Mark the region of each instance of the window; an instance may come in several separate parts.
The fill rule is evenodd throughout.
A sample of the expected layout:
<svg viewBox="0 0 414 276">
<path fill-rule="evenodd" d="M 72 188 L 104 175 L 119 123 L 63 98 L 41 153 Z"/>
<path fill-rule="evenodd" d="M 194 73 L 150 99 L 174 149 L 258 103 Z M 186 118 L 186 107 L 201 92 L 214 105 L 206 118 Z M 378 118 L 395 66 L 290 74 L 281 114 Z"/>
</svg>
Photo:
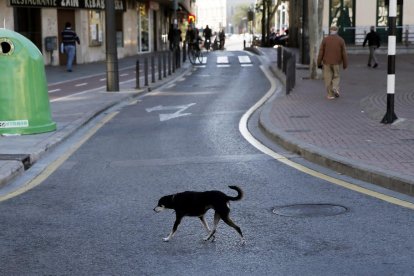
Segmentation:
<svg viewBox="0 0 414 276">
<path fill-rule="evenodd" d="M 142 3 L 138 3 L 138 52 L 144 52 L 149 51 L 149 20 L 148 11 L 146 6 L 147 5 Z"/>
<path fill-rule="evenodd" d="M 388 19 L 389 13 L 388 15 L 389 7 L 389 0 L 377 0 L 377 31 L 380 36 L 381 40 L 382 41 L 387 42 L 388 40 Z M 397 31 L 397 42 L 401 42 L 402 40 L 402 30 L 401 26 L 402 22 L 402 13 L 403 1 L 401 0 L 397 0 L 397 15 L 396 19 Z"/>
<path fill-rule="evenodd" d="M 103 24 L 102 15 L 101 11 L 92 10 L 90 11 L 89 12 L 89 45 L 92 46 L 101 46 L 103 41 Z"/>
<path fill-rule="evenodd" d="M 124 47 L 123 30 L 123 11 L 116 11 L 115 16 L 115 23 L 116 33 L 117 47 Z"/>
</svg>

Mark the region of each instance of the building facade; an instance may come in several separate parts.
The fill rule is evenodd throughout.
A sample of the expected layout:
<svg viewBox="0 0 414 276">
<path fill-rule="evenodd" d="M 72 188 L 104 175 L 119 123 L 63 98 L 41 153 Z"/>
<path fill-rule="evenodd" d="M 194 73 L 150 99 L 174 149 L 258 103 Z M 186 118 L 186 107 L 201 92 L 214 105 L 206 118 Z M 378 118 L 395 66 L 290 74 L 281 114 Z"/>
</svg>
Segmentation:
<svg viewBox="0 0 414 276">
<path fill-rule="evenodd" d="M 226 27 L 227 21 L 227 0 L 201 0 L 197 2 L 196 15 L 196 28 L 203 29 L 207 24 L 214 32 L 218 32 L 222 29 Z"/>
<path fill-rule="evenodd" d="M 324 0 L 323 19 L 323 29 L 324 35 L 328 34 L 329 27 L 334 25 L 339 27 L 339 33 L 345 40 L 348 45 L 358 45 L 362 44 L 366 34 L 370 30 L 370 26 L 375 26 L 378 33 L 380 34 L 382 42 L 387 42 L 388 38 L 388 10 L 389 0 Z M 414 0 L 397 0 L 397 43 L 405 45 L 409 45 L 414 43 Z M 289 11 L 292 1 L 283 1 L 275 15 L 274 28 L 277 29 L 289 28 L 287 17 L 293 13 Z M 301 12 L 295 14 L 301 18 Z M 298 2 L 303 0 L 294 0 Z M 257 24 L 258 28 L 261 25 Z"/>
<path fill-rule="evenodd" d="M 335 25 L 339 27 L 339 33 L 345 40 L 349 44 L 362 44 L 365 34 L 369 32 L 370 26 L 375 26 L 377 31 L 380 35 L 383 42 L 387 42 L 388 18 L 389 0 L 325 0 L 324 5 L 324 15 L 323 28 L 325 33 L 328 33 L 329 26 Z M 410 44 L 414 42 L 414 1 L 410 0 L 397 0 L 397 42 L 403 44 Z"/>
<path fill-rule="evenodd" d="M 106 60 L 105 25 L 105 0 L 0 0 L 0 28 L 10 29 L 26 36 L 40 49 L 43 54 L 46 65 L 62 65 L 66 63 L 66 56 L 58 51 L 61 38 L 60 34 L 66 22 L 71 22 L 74 29 L 80 38 L 81 44 L 77 46 L 76 62 L 80 64 Z M 169 0 L 150 1 L 146 0 L 115 0 L 115 26 L 119 58 L 134 55 L 139 53 L 156 51 L 168 49 L 168 32 L 173 19 L 173 2 Z M 178 21 L 181 22 L 187 18 L 188 14 L 192 12 L 196 0 L 180 0 L 177 15 Z"/>
</svg>

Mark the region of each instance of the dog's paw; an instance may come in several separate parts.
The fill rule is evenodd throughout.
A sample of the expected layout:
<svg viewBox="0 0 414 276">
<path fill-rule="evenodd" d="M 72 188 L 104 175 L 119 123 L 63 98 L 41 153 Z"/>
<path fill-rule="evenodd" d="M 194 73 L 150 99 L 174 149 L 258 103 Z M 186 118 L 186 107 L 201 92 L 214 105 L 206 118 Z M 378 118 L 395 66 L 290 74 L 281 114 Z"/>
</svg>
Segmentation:
<svg viewBox="0 0 414 276">
<path fill-rule="evenodd" d="M 165 238 L 163 238 L 164 243 L 165 242 L 169 242 L 170 238 L 169 240 L 169 237 Z"/>
<path fill-rule="evenodd" d="M 243 238 L 241 241 L 241 245 L 244 246 L 246 245 L 246 240 Z"/>
<path fill-rule="evenodd" d="M 214 235 L 209 236 L 211 235 L 208 236 L 202 240 L 207 241 L 211 240 L 211 242 L 214 242 L 216 237 L 214 236 L 216 235 Z"/>
</svg>

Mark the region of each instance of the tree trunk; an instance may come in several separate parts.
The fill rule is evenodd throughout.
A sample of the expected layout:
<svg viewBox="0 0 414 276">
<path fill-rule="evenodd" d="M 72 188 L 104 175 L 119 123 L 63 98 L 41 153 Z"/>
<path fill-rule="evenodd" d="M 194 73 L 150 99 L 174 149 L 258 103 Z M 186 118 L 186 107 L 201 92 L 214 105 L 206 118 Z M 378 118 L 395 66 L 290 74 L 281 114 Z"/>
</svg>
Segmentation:
<svg viewBox="0 0 414 276">
<path fill-rule="evenodd" d="M 318 79 L 318 67 L 317 60 L 319 49 L 320 43 L 322 39 L 322 30 L 323 8 L 323 0 L 311 0 L 308 7 L 309 19 L 309 40 L 310 48 L 309 46 L 310 52 L 309 54 L 310 58 L 310 79 Z"/>
<path fill-rule="evenodd" d="M 261 45 L 262 47 L 266 46 L 266 0 L 262 0 L 262 22 L 261 20 L 262 28 L 262 32 Z"/>
<path fill-rule="evenodd" d="M 299 35 L 301 26 L 300 17 L 301 19 L 302 3 L 303 0 L 290 0 L 289 7 L 289 31 L 288 46 L 291 47 L 295 48 L 299 48 Z"/>
</svg>

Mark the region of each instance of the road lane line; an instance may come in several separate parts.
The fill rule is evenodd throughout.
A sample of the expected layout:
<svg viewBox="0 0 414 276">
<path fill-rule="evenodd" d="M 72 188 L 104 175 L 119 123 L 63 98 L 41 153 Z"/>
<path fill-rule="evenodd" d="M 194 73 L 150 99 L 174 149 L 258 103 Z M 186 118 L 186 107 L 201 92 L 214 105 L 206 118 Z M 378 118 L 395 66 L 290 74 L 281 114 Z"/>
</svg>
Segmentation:
<svg viewBox="0 0 414 276">
<path fill-rule="evenodd" d="M 249 131 L 247 126 L 248 120 L 255 111 L 265 104 L 268 99 L 276 92 L 276 81 L 269 71 L 262 65 L 260 67 L 271 84 L 271 87 L 265 95 L 243 115 L 239 123 L 239 130 L 246 140 L 260 151 L 272 157 L 278 161 L 284 164 L 294 168 L 302 172 L 350 190 L 376 198 L 387 202 L 414 210 L 414 204 L 410 202 L 406 201 L 368 189 L 327 175 L 319 172 L 297 163 L 282 155 L 275 152 L 263 144 L 255 138 L 253 136 Z"/>
<path fill-rule="evenodd" d="M 116 111 L 108 114 L 85 134 L 80 141 L 73 145 L 62 155 L 54 161 L 35 177 L 27 182 L 23 185 L 14 191 L 5 195 L 0 197 L 0 202 L 4 201 L 19 195 L 28 191 L 42 183 L 44 181 L 62 165 L 71 155 L 75 152 L 87 141 L 102 127 L 116 116 L 120 111 Z"/>
<path fill-rule="evenodd" d="M 238 59 L 240 64 L 247 63 L 252 63 L 250 57 L 248 56 L 238 56 Z"/>
<path fill-rule="evenodd" d="M 79 83 L 81 84 L 76 84 L 75 87 L 78 87 L 85 86 L 89 83 Z"/>
<path fill-rule="evenodd" d="M 54 93 L 55 92 L 61 91 L 61 89 L 55 89 L 47 91 L 50 93 Z"/>
</svg>

